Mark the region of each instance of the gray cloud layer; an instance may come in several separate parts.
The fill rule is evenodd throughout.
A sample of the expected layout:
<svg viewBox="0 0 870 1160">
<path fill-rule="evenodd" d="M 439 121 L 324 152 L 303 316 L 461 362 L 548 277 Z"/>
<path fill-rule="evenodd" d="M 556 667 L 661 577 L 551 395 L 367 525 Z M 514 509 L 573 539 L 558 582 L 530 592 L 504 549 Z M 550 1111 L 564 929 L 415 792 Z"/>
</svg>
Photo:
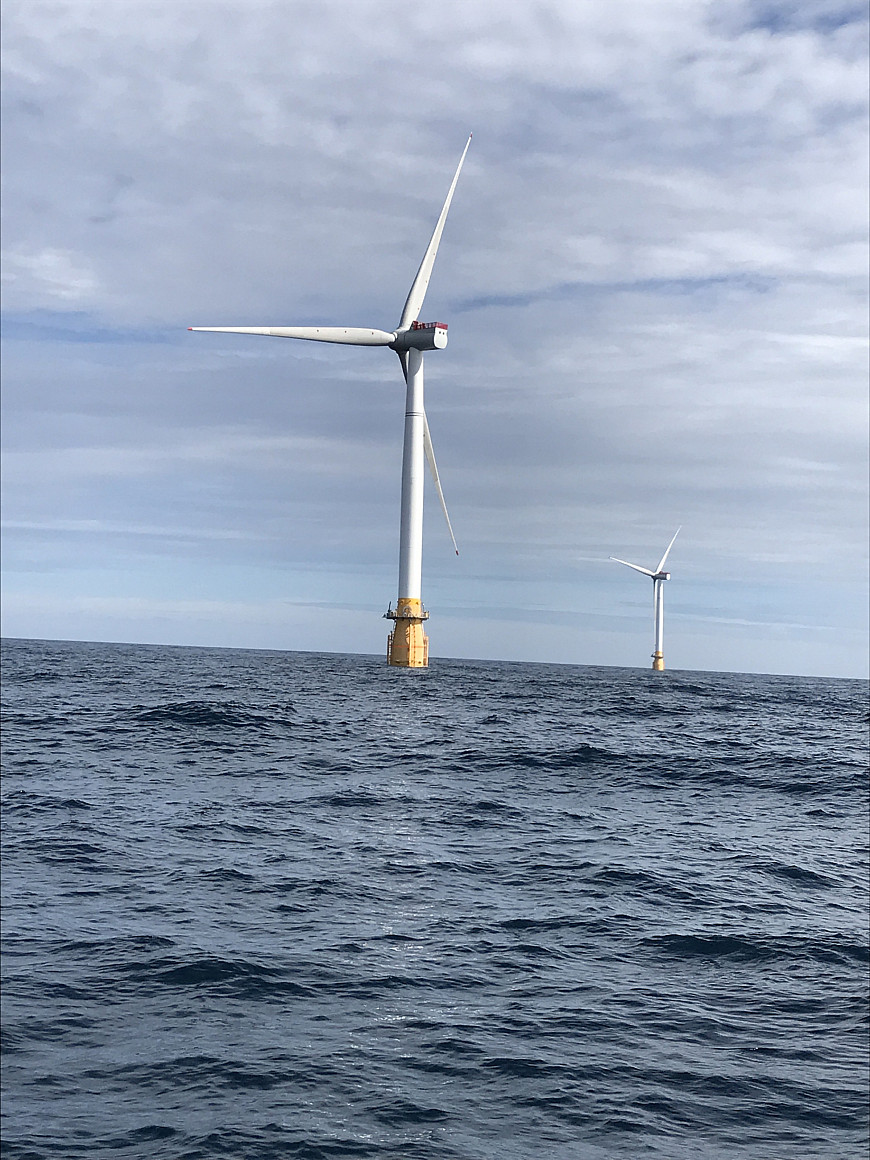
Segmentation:
<svg viewBox="0 0 870 1160">
<path fill-rule="evenodd" d="M 456 565 L 434 507 L 427 522 L 426 585 L 435 653 L 642 664 L 650 631 L 646 590 L 605 558 L 655 559 L 681 522 L 668 597 L 670 660 L 690 667 L 857 673 L 866 665 L 867 75 L 865 14 L 853 4 L 635 3 L 441 4 L 430 11 L 391 3 L 32 2 L 5 6 L 4 201 L 6 631 L 37 635 L 121 634 L 179 641 L 195 621 L 205 642 L 380 650 L 384 629 L 370 609 L 387 605 L 394 583 L 402 394 L 394 355 L 228 336 L 187 335 L 186 325 L 331 323 L 393 327 L 468 130 L 475 133 L 423 313 L 450 322 L 450 348 L 426 360 L 429 417 L 463 557 Z"/>
</svg>

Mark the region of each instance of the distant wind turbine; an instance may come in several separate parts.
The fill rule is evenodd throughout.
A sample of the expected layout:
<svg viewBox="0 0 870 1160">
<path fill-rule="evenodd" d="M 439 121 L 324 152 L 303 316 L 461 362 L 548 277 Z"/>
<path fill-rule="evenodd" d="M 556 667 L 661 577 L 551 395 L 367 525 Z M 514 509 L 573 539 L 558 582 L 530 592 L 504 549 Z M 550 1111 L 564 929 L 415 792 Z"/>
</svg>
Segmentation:
<svg viewBox="0 0 870 1160">
<path fill-rule="evenodd" d="M 666 560 L 681 527 L 678 528 L 654 571 L 645 568 L 614 557 L 610 559 L 625 565 L 651 578 L 653 582 L 654 600 L 655 638 L 654 652 L 652 656 L 652 669 L 656 671 L 664 671 L 663 648 L 663 582 L 670 579 L 670 573 L 663 571 Z"/>
<path fill-rule="evenodd" d="M 447 323 L 420 323 L 418 319 L 428 286 L 449 208 L 471 140 L 469 136 L 430 241 L 411 287 L 396 329 L 391 332 L 365 328 L 313 326 L 267 327 L 190 327 L 189 330 L 291 338 L 349 345 L 389 347 L 398 354 L 406 384 L 406 399 L 402 470 L 398 597 L 396 605 L 384 615 L 395 623 L 387 643 L 387 660 L 393 666 L 419 668 L 428 666 L 428 638 L 421 627 L 430 614 L 423 608 L 421 593 L 423 514 L 424 456 L 428 462 L 455 551 L 459 555 L 442 490 L 424 407 L 423 351 L 445 348 L 447 344 Z"/>
</svg>

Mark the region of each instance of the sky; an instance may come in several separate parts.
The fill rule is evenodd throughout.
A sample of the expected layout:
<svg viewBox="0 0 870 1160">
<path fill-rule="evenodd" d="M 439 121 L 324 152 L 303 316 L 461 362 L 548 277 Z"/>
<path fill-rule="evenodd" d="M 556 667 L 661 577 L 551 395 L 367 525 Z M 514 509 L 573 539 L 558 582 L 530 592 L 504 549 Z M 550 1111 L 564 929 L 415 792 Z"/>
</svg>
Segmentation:
<svg viewBox="0 0 870 1160">
<path fill-rule="evenodd" d="M 648 667 L 653 644 L 652 584 L 608 556 L 654 567 L 678 525 L 664 601 L 667 668 L 859 677 L 868 675 L 868 46 L 866 5 L 848 0 L 461 0 L 419 6 L 381 0 L 5 0 L 3 23 L 3 634 L 7 636 L 383 654 L 396 592 L 404 384 L 393 352 L 231 335 L 189 334 L 187 326 L 332 324 L 394 329 L 469 132 L 473 134 L 421 316 L 449 323 L 449 347 L 426 356 L 426 408 L 460 554 L 455 557 L 433 488 L 426 497 L 423 591 L 432 656 Z"/>
</svg>

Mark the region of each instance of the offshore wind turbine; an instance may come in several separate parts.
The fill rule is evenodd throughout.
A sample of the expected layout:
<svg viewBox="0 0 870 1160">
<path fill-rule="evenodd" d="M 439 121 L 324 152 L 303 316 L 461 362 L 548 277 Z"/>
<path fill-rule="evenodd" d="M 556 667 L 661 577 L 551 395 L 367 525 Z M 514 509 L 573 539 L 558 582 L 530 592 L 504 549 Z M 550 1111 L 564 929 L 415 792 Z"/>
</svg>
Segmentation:
<svg viewBox="0 0 870 1160">
<path fill-rule="evenodd" d="M 670 573 L 663 571 L 668 555 L 681 528 L 679 526 L 654 571 L 632 563 L 613 557 L 608 557 L 614 561 L 623 564 L 651 578 L 653 582 L 654 603 L 655 639 L 654 652 L 652 656 L 652 670 L 657 671 L 664 671 L 663 648 L 663 583 L 670 579 Z"/>
<path fill-rule="evenodd" d="M 398 354 L 406 386 L 406 397 L 401 485 L 398 596 L 395 608 L 389 608 L 384 617 L 395 622 L 387 642 L 387 663 L 397 667 L 420 668 L 428 666 L 428 636 L 422 631 L 429 614 L 422 605 L 422 552 L 424 475 L 423 460 L 427 459 L 455 551 L 459 555 L 442 490 L 424 406 L 423 352 L 447 347 L 447 323 L 422 323 L 419 318 L 450 205 L 471 140 L 469 135 L 431 238 L 409 292 L 397 327 L 392 331 L 353 327 L 311 326 L 261 327 L 192 327 L 188 330 L 300 339 L 348 345 L 389 347 Z"/>
</svg>

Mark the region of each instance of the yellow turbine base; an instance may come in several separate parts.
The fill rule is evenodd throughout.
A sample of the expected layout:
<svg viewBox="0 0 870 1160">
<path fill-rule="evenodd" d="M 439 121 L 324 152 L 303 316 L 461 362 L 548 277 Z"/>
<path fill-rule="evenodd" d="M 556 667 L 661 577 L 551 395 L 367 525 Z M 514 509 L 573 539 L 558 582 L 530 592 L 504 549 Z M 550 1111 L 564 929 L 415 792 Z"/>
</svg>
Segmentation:
<svg viewBox="0 0 870 1160">
<path fill-rule="evenodd" d="M 389 665 L 398 667 L 419 668 L 428 667 L 428 649 L 429 639 L 423 630 L 423 623 L 429 616 L 423 609 L 421 600 L 412 598 L 400 599 L 394 611 L 390 611 L 387 616 L 394 620 L 395 628 L 388 636 L 387 647 L 387 657 Z"/>
<path fill-rule="evenodd" d="M 652 669 L 655 671 L 664 671 L 665 665 L 664 667 L 663 653 L 659 652 L 654 652 L 653 657 Z"/>
</svg>

